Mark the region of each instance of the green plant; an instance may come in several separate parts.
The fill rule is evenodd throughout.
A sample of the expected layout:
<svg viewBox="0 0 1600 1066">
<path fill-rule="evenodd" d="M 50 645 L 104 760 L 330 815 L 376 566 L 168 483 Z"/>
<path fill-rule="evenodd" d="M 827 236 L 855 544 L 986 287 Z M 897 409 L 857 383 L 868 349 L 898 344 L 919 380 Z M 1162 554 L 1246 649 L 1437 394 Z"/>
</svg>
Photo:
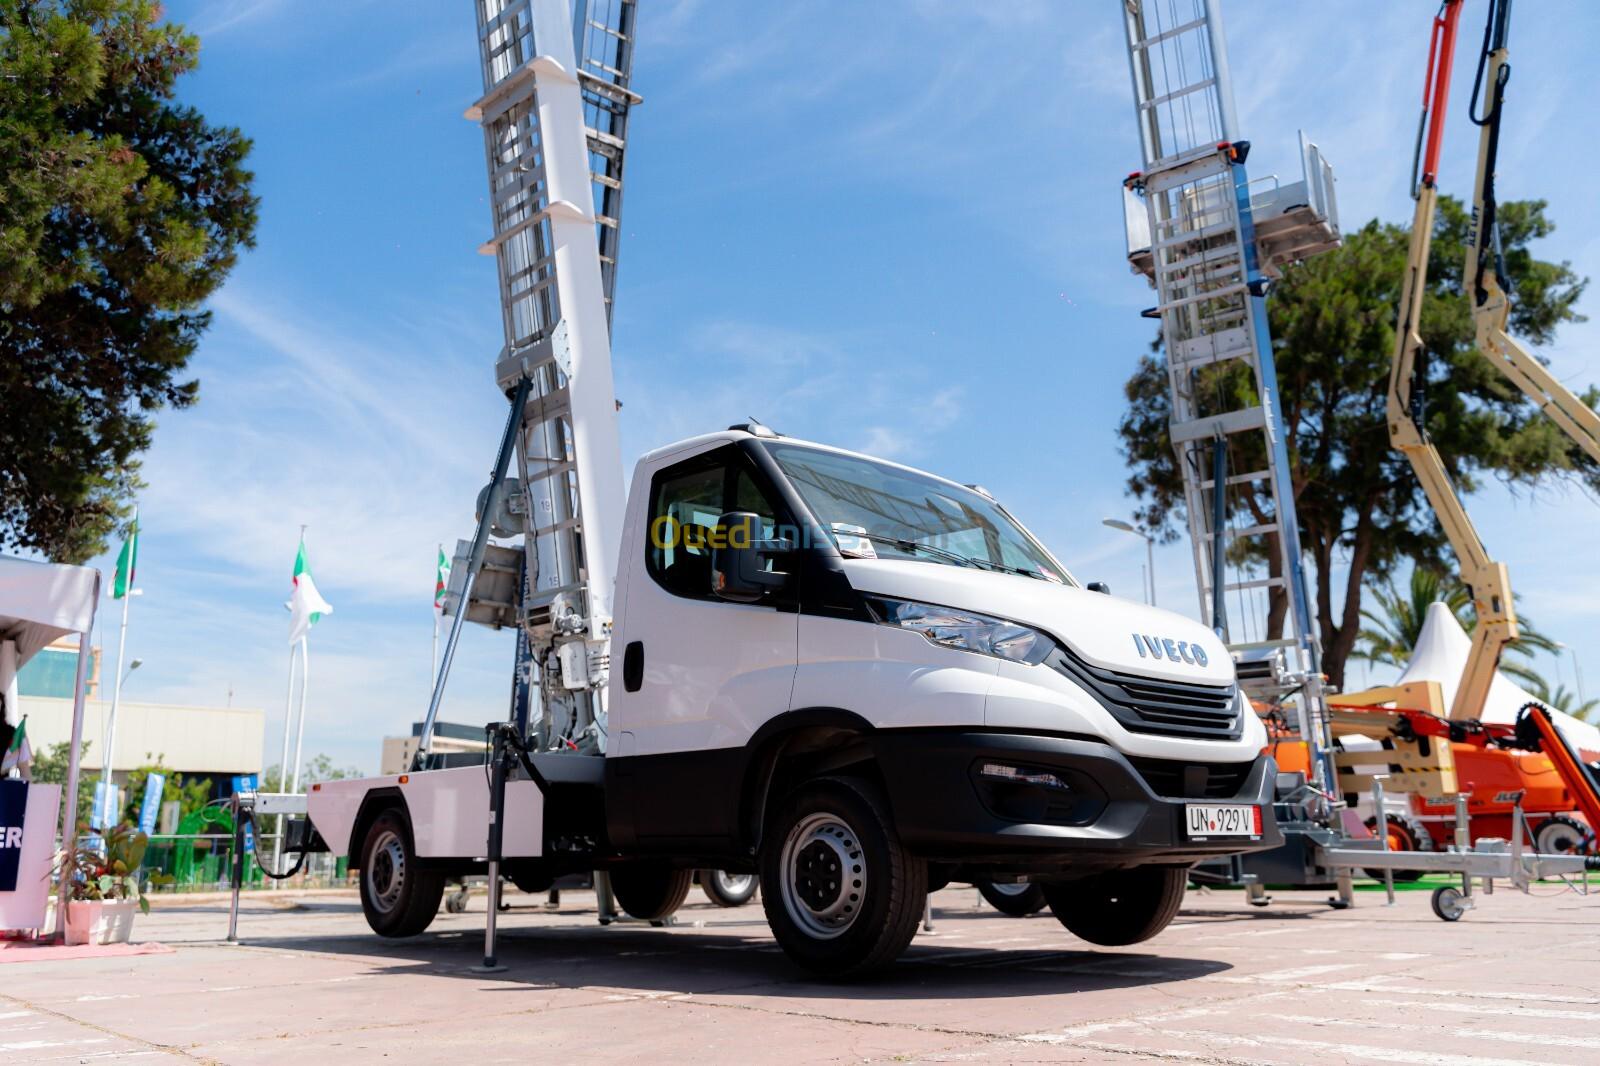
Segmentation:
<svg viewBox="0 0 1600 1066">
<path fill-rule="evenodd" d="M 70 900 L 74 901 L 137 900 L 142 914 L 149 912 L 146 886 L 172 884 L 174 879 L 169 875 L 144 871 L 141 864 L 149 841 L 146 834 L 126 825 L 119 825 L 105 832 L 96 845 L 89 842 L 89 827 L 85 824 L 79 826 L 79 838 L 73 851 L 63 859 L 57 869 L 58 876 L 67 881 Z"/>
</svg>

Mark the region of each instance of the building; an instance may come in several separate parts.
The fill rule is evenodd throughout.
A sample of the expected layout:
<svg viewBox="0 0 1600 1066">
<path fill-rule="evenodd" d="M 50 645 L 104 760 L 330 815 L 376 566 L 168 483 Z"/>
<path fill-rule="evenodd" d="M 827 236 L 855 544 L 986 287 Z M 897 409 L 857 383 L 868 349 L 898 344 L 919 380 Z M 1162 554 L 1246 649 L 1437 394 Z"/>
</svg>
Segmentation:
<svg viewBox="0 0 1600 1066">
<path fill-rule="evenodd" d="M 190 778 L 211 778 L 217 795 L 228 791 L 233 774 L 259 774 L 263 768 L 264 712 L 258 709 L 156 703 L 123 699 L 119 706 L 113 781 L 124 782 L 128 771 L 155 761 Z M 37 757 L 70 740 L 78 649 L 75 640 L 68 638 L 43 649 L 17 673 L 19 713 L 27 716 L 28 737 Z M 105 759 L 105 733 L 110 711 L 109 695 L 99 682 L 101 657 L 99 648 L 91 650 L 91 675 L 85 707 L 83 739 L 88 742 L 80 762 L 86 774 L 99 775 Z"/>
<path fill-rule="evenodd" d="M 486 753 L 488 748 L 484 724 L 470 725 L 440 721 L 435 724 L 432 750 L 437 753 Z M 383 738 L 380 765 L 380 775 L 400 774 L 410 770 L 419 747 L 423 723 L 414 721 L 411 736 L 389 736 Z"/>
</svg>

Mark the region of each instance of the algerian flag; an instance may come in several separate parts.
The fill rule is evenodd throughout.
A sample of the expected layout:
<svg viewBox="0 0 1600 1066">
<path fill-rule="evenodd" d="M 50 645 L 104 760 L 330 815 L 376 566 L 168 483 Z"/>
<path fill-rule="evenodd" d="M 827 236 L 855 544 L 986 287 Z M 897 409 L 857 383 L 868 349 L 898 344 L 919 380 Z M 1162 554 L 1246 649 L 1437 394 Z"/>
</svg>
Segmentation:
<svg viewBox="0 0 1600 1066">
<path fill-rule="evenodd" d="M 8 773 L 15 768 L 26 768 L 32 761 L 32 750 L 26 734 L 26 716 L 24 716 L 18 725 L 8 748 L 0 762 L 0 774 Z"/>
<path fill-rule="evenodd" d="M 443 605 L 443 600 L 448 584 L 451 567 L 450 562 L 443 551 L 441 545 L 438 550 L 438 554 L 434 606 L 440 609 Z"/>
<path fill-rule="evenodd" d="M 138 524 L 137 509 L 135 509 L 133 520 L 117 561 L 112 589 L 112 598 L 121 599 L 128 594 L 134 584 L 138 547 Z"/>
<path fill-rule="evenodd" d="M 332 613 L 333 607 L 322 598 L 317 589 L 308 566 L 303 534 L 295 561 L 293 577 L 294 587 L 290 600 L 284 605 L 292 612 L 289 639 L 291 645 L 303 638 L 309 630 L 323 615 Z"/>
</svg>

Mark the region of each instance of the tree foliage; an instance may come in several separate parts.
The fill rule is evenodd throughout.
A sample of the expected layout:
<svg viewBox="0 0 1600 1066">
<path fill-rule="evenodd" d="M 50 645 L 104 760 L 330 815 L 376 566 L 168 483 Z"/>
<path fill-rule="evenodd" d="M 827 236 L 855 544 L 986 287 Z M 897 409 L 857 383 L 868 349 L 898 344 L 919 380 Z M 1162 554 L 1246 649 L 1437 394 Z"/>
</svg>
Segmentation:
<svg viewBox="0 0 1600 1066">
<path fill-rule="evenodd" d="M 195 403 L 199 385 L 183 373 L 210 319 L 200 305 L 225 279 L 241 246 L 252 245 L 258 209 L 244 161 L 251 145 L 237 129 L 209 124 L 196 109 L 176 102 L 176 81 L 198 64 L 199 40 L 175 24 L 162 22 L 159 4 L 146 0 L 0 0 L 0 406 L 0 545 L 38 551 L 60 561 L 79 562 L 101 551 L 138 485 L 138 457 L 151 443 L 155 411 Z"/>
<path fill-rule="evenodd" d="M 1386 391 L 1408 236 L 1407 228 L 1375 221 L 1346 236 L 1342 248 L 1289 267 L 1267 303 L 1303 548 L 1314 565 L 1314 595 L 1326 672 L 1338 687 L 1361 630 L 1361 590 L 1368 578 L 1384 581 L 1408 560 L 1438 570 L 1452 570 L 1445 539 L 1405 457 L 1390 447 L 1385 418 Z M 1471 493 L 1491 476 L 1524 491 L 1564 478 L 1600 490 L 1600 470 L 1477 352 L 1463 278 L 1467 215 L 1459 201 L 1444 196 L 1436 220 L 1421 331 L 1429 356 L 1424 365 L 1425 426 L 1462 493 Z M 1118 429 L 1141 522 L 1172 540 L 1184 515 L 1182 485 L 1167 427 L 1170 414 L 1167 369 L 1157 354 L 1148 354 L 1124 387 L 1128 405 Z M 1583 320 L 1574 308 L 1586 285 L 1567 264 L 1536 259 L 1530 246 L 1554 231 L 1542 200 L 1501 203 L 1499 225 L 1512 292 L 1511 330 L 1536 345 L 1548 344 L 1561 323 Z M 1257 403 L 1253 381 L 1238 362 L 1202 369 L 1197 391 L 1218 411 Z M 1271 519 L 1271 503 L 1259 483 L 1233 491 L 1231 504 L 1258 522 Z M 1235 562 L 1265 562 L 1276 576 L 1278 552 L 1259 540 L 1237 540 Z M 1253 442 L 1232 444 L 1231 470 L 1262 470 L 1267 460 Z M 1280 635 L 1287 602 L 1280 589 L 1272 590 L 1269 630 Z M 1590 389 L 1583 398 L 1592 405 L 1600 401 L 1600 390 Z M 1348 567 L 1337 591 L 1335 570 Z"/>
</svg>

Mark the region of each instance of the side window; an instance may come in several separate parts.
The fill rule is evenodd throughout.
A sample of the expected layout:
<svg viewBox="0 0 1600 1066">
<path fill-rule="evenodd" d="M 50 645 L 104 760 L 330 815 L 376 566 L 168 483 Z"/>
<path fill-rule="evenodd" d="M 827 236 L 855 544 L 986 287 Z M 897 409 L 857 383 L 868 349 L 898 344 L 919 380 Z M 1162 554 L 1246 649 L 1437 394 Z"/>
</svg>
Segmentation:
<svg viewBox="0 0 1600 1066">
<path fill-rule="evenodd" d="M 730 447 L 694 458 L 658 473 L 652 481 L 649 528 L 647 532 L 647 568 L 657 582 L 675 595 L 702 599 L 711 597 L 711 535 L 721 514 L 736 510 L 753 512 L 761 518 L 759 537 L 770 539 L 780 520 L 778 509 L 747 468 L 747 460 Z"/>
</svg>

